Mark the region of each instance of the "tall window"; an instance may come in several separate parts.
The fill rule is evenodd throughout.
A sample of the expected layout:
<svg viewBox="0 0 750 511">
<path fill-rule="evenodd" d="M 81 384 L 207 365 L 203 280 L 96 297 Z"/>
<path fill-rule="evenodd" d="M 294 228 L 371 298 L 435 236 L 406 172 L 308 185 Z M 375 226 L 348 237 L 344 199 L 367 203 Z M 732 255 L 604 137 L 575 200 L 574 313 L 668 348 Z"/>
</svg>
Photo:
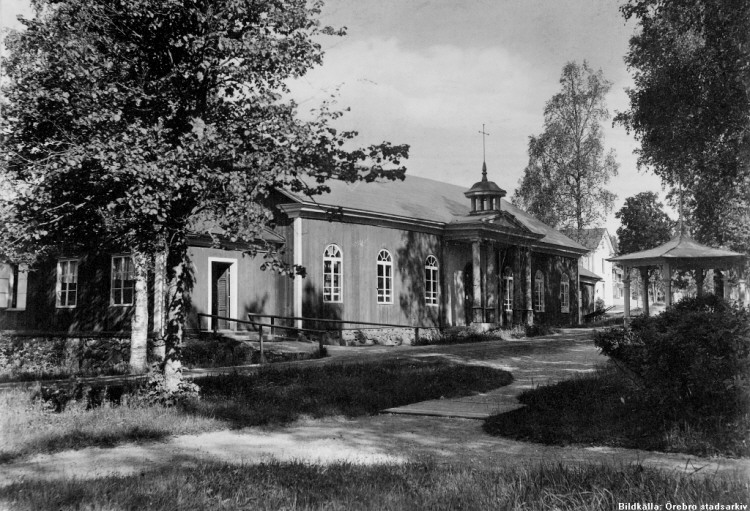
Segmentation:
<svg viewBox="0 0 750 511">
<path fill-rule="evenodd" d="M 562 274 L 561 279 L 561 312 L 566 313 L 570 312 L 570 305 L 569 301 L 570 299 L 569 282 L 569 278 L 566 274 Z"/>
<path fill-rule="evenodd" d="M 380 250 L 377 260 L 377 302 L 387 304 L 393 303 L 393 284 L 392 261 L 391 254 L 386 250 Z"/>
<path fill-rule="evenodd" d="M 433 256 L 431 255 L 427 257 L 425 264 L 425 303 L 428 305 L 438 305 L 438 260 Z"/>
<path fill-rule="evenodd" d="M 503 309 L 506 311 L 513 311 L 513 276 L 511 268 L 506 267 L 503 273 Z"/>
<path fill-rule="evenodd" d="M 324 269 L 323 298 L 324 302 L 331 302 L 338 303 L 342 302 L 342 272 L 343 260 L 340 248 L 336 244 L 331 244 L 326 247 L 324 254 Z"/>
<path fill-rule="evenodd" d="M 8 264 L 0 263 L 0 308 L 9 308 L 22 310 L 26 308 L 27 272 L 28 268 L 25 264 L 20 266 L 15 264 Z"/>
<path fill-rule="evenodd" d="M 111 304 L 117 306 L 133 305 L 134 301 L 134 285 L 135 281 L 134 274 L 134 266 L 131 256 L 128 255 L 124 256 L 113 256 L 111 268 Z"/>
<path fill-rule="evenodd" d="M 56 301 L 57 308 L 75 308 L 77 303 L 78 260 L 59 260 L 57 264 Z"/>
<path fill-rule="evenodd" d="M 540 312 L 544 312 L 544 276 L 542 272 L 538 270 L 535 275 L 534 290 L 534 307 L 535 311 Z"/>
</svg>

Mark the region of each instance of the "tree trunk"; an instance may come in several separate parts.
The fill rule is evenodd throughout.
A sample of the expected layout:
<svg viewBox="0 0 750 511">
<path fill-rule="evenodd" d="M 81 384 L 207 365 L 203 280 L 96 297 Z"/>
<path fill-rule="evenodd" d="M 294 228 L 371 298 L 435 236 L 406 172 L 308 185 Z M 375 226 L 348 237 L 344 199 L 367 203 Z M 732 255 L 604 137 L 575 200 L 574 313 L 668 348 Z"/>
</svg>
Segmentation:
<svg viewBox="0 0 750 511">
<path fill-rule="evenodd" d="M 136 374 L 144 373 L 148 370 L 147 355 L 148 319 L 149 315 L 148 310 L 148 302 L 147 279 L 148 272 L 147 255 L 141 252 L 133 251 L 132 258 L 134 269 L 134 309 L 131 327 L 130 368 L 130 372 Z"/>
<path fill-rule="evenodd" d="M 154 287 L 153 291 L 154 299 L 153 322 L 153 330 L 155 337 L 153 350 L 155 359 L 161 363 L 164 362 L 166 354 L 165 343 L 166 330 L 164 325 L 165 321 L 166 289 L 166 277 L 167 251 L 166 248 L 157 252 L 154 259 Z"/>
<path fill-rule="evenodd" d="M 189 284 L 188 266 L 184 246 L 176 249 L 169 254 L 171 269 L 169 277 L 167 312 L 166 339 L 166 357 L 164 363 L 164 369 L 165 383 L 169 391 L 174 392 L 178 390 L 182 379 L 181 351 L 183 340 L 183 327 L 185 319 L 185 309 L 184 294 Z"/>
</svg>

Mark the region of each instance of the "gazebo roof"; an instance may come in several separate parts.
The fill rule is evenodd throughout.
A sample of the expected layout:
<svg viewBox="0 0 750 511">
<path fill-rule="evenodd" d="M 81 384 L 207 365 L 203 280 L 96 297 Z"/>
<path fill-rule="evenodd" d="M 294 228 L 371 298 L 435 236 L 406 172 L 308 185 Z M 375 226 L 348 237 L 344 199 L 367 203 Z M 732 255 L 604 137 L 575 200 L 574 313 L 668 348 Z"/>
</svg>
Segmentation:
<svg viewBox="0 0 750 511">
<path fill-rule="evenodd" d="M 745 254 L 722 249 L 717 249 L 701 244 L 684 234 L 680 234 L 667 242 L 655 248 L 623 255 L 607 259 L 609 261 L 635 267 L 659 265 L 665 263 L 675 266 L 719 268 L 739 263 L 745 258 Z"/>
</svg>

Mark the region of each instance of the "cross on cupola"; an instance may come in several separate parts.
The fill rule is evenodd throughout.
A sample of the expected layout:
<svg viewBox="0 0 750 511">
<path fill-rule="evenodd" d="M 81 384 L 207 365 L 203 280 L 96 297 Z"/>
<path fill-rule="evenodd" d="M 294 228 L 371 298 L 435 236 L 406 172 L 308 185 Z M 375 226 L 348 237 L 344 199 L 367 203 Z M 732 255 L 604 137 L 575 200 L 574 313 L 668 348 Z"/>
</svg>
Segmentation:
<svg viewBox="0 0 750 511">
<path fill-rule="evenodd" d="M 466 197 L 471 199 L 471 214 L 481 214 L 501 210 L 501 199 L 506 195 L 506 191 L 502 189 L 495 183 L 487 180 L 486 151 L 486 136 L 490 135 L 485 131 L 485 126 L 483 123 L 482 130 L 478 132 L 482 134 L 483 150 L 482 180 L 474 184 L 468 191 L 464 193 Z"/>
</svg>

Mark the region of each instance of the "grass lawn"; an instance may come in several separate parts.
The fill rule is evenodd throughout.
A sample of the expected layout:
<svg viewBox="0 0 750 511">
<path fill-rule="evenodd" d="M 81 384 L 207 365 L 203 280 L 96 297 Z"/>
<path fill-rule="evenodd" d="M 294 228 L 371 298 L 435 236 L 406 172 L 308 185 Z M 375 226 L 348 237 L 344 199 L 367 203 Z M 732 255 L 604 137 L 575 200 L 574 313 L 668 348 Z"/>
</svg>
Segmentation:
<svg viewBox="0 0 750 511">
<path fill-rule="evenodd" d="M 641 394 L 634 384 L 614 368 L 606 368 L 591 374 L 525 392 L 518 398 L 526 407 L 491 417 L 485 422 L 484 429 L 491 434 L 509 437 L 519 440 L 561 445 L 575 444 L 633 448 L 700 455 L 750 456 L 750 418 L 731 423 L 716 418 L 668 419 L 657 407 L 641 398 Z"/>
<path fill-rule="evenodd" d="M 403 465 L 354 466 L 350 464 L 312 465 L 297 463 L 274 463 L 246 466 L 204 462 L 188 468 L 172 467 L 153 473 L 146 473 L 124 477 L 107 477 L 89 481 L 69 480 L 57 482 L 21 482 L 0 489 L 0 507 L 18 510 L 66 510 L 71 509 L 104 510 L 118 509 L 149 510 L 195 509 L 380 510 L 532 509 L 537 510 L 587 510 L 618 509 L 619 503 L 654 503 L 664 509 L 666 504 L 747 504 L 750 500 L 749 482 L 735 479 L 705 478 L 671 474 L 636 466 L 617 468 L 606 466 L 543 466 L 519 469 L 479 470 L 473 467 L 414 463 Z"/>
<path fill-rule="evenodd" d="M 291 422 L 302 416 L 322 417 L 339 415 L 353 417 L 378 413 L 382 409 L 430 399 L 468 395 L 507 385 L 513 380 L 509 372 L 485 367 L 457 365 L 446 362 L 413 362 L 388 361 L 353 365 L 332 365 L 277 369 L 270 367 L 254 375 L 228 375 L 203 378 L 197 381 L 202 388 L 200 399 L 169 408 L 157 405 L 140 405 L 133 402 L 88 409 L 86 402 L 71 403 L 60 413 L 51 412 L 38 400 L 32 400 L 33 392 L 17 390 L 0 392 L 0 463 L 28 455 L 94 446 L 111 446 L 128 441 L 155 440 L 173 435 L 198 433 L 215 430 Z"/>
</svg>

